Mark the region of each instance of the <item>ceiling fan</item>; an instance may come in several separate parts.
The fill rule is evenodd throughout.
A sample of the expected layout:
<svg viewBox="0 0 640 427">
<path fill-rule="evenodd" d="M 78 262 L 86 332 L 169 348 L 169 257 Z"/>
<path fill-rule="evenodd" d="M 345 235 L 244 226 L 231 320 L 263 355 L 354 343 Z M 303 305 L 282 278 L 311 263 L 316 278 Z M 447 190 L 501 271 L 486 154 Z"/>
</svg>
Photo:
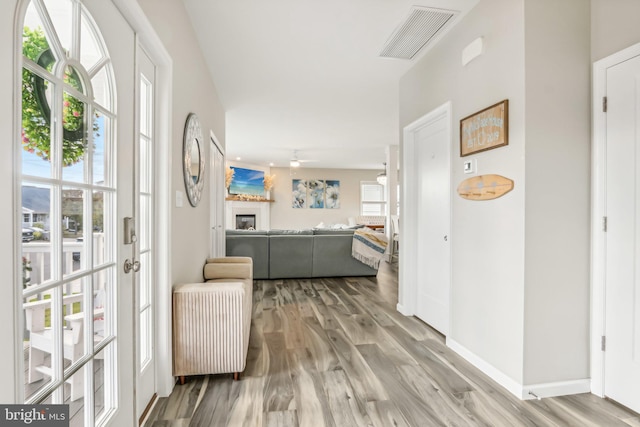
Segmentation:
<svg viewBox="0 0 640 427">
<path fill-rule="evenodd" d="M 290 160 L 290 168 L 296 168 L 300 167 L 302 163 L 315 162 L 318 160 L 307 160 L 299 159 L 298 156 L 298 151 L 294 149 L 292 158 Z"/>
</svg>

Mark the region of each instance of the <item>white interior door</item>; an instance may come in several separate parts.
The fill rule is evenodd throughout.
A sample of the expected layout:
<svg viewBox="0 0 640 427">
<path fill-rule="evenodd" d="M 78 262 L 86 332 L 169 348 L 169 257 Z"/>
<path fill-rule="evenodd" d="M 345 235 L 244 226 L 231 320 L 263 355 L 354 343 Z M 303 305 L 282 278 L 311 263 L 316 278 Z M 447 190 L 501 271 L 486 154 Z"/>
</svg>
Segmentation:
<svg viewBox="0 0 640 427">
<path fill-rule="evenodd" d="M 450 215 L 450 120 L 447 109 L 432 115 L 427 115 L 423 124 L 414 129 L 411 143 L 414 163 L 415 180 L 411 187 L 415 202 L 416 215 L 412 217 L 415 222 L 416 234 L 416 247 L 415 256 L 417 296 L 415 311 L 416 315 L 442 333 L 447 335 L 449 331 L 450 267 L 450 248 L 449 243 Z"/>
<path fill-rule="evenodd" d="M 225 208 L 225 192 L 224 188 L 225 172 L 224 156 L 221 149 L 213 138 L 211 138 L 210 147 L 210 183 L 211 240 L 211 257 L 225 257 L 225 228 L 224 224 Z"/>
<path fill-rule="evenodd" d="M 156 190 L 155 185 L 157 143 L 155 137 L 156 69 L 152 61 L 142 48 L 138 45 L 136 56 L 137 70 L 137 145 L 135 149 L 135 203 L 137 239 L 133 244 L 136 254 L 135 259 L 140 264 L 135 264 L 139 270 L 134 274 L 136 293 L 136 371 L 136 411 L 138 419 L 141 419 L 154 400 L 156 388 L 155 329 L 154 324 L 156 292 L 154 285 L 157 281 L 155 275 L 157 270 L 154 266 L 156 262 L 155 239 L 156 231 L 154 214 L 156 203 Z"/>
<path fill-rule="evenodd" d="M 604 386 L 605 395 L 640 413 L 640 276 L 640 215 L 639 208 L 640 196 L 640 109 L 640 56 L 607 69 L 606 86 L 608 103 L 606 133 L 606 214 L 607 218 L 605 284 L 605 331 L 606 341 Z"/>
</svg>

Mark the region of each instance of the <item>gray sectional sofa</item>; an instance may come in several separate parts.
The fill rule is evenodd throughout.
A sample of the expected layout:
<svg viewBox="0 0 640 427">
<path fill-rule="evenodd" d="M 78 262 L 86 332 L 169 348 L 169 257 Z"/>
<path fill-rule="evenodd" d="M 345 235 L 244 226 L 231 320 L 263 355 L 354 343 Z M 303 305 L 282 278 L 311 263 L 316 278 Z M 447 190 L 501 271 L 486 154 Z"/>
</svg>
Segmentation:
<svg viewBox="0 0 640 427">
<path fill-rule="evenodd" d="M 316 229 L 312 230 L 276 230 L 266 231 L 226 230 L 226 256 L 245 256 L 253 258 L 253 269 L 254 279 L 272 279 L 295 278 L 373 276 L 377 275 L 377 270 L 362 263 L 351 256 L 351 248 L 354 230 L 328 229 Z"/>
</svg>

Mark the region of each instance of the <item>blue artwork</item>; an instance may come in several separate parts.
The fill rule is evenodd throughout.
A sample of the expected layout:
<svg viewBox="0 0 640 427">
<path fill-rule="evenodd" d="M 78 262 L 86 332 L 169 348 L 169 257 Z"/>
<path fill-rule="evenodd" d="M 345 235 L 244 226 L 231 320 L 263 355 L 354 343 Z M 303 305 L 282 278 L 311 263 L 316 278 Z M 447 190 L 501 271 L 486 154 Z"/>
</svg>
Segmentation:
<svg viewBox="0 0 640 427">
<path fill-rule="evenodd" d="M 238 167 L 230 166 L 234 171 L 233 178 L 229 188 L 229 193 L 237 195 L 250 195 L 263 196 L 265 195 L 264 184 L 264 172 L 262 171 L 246 169 Z"/>
<path fill-rule="evenodd" d="M 314 208 L 319 209 L 324 208 L 324 191 L 325 185 L 324 180 L 307 180 L 308 194 L 308 203 L 310 208 Z"/>
<path fill-rule="evenodd" d="M 336 209 L 340 208 L 340 180 L 326 180 L 325 199 L 326 209 Z"/>
<path fill-rule="evenodd" d="M 297 179 L 292 179 L 292 207 L 295 209 L 306 208 L 306 197 L 307 189 L 305 180 Z"/>
</svg>

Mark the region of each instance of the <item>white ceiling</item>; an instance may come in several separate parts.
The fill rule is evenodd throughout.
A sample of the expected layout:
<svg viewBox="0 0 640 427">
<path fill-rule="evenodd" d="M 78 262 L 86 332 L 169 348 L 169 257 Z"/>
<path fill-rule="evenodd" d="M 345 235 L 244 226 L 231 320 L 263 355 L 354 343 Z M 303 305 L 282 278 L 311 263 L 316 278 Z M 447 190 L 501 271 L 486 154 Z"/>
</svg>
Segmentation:
<svg viewBox="0 0 640 427">
<path fill-rule="evenodd" d="M 386 157 L 385 146 L 399 144 L 398 101 L 398 80 L 424 51 L 412 61 L 382 58 L 378 54 L 389 37 L 407 15 L 413 5 L 460 10 L 457 20 L 480 0 L 184 0 L 226 113 L 226 153 L 228 159 L 266 166 L 287 167 L 295 149 L 300 159 L 316 160 L 302 167 L 334 168 L 381 169 Z"/>
</svg>

